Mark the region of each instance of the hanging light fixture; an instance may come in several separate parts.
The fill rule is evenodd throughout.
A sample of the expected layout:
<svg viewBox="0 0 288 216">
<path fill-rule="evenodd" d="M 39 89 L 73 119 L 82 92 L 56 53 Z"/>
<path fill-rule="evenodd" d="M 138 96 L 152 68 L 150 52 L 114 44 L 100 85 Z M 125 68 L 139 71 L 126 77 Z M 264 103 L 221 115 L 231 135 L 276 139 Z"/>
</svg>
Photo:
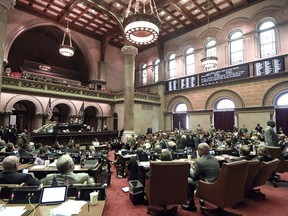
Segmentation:
<svg viewBox="0 0 288 216">
<path fill-rule="evenodd" d="M 68 25 L 69 22 L 67 22 L 67 27 L 65 28 L 63 38 L 62 43 L 59 47 L 59 53 L 64 56 L 67 57 L 72 57 L 74 54 L 74 49 L 72 45 L 71 32 Z M 69 45 L 68 42 L 66 45 L 65 42 L 66 36 L 68 37 L 69 41 Z"/>
<path fill-rule="evenodd" d="M 154 0 L 147 0 L 150 8 L 149 12 L 146 13 L 145 4 L 146 0 L 135 0 L 134 10 L 134 14 L 129 16 L 130 11 L 133 0 L 129 0 L 128 8 L 127 9 L 125 18 L 123 22 L 124 30 L 124 37 L 130 42 L 137 45 L 143 45 L 150 44 L 156 41 L 159 35 L 159 31 L 161 24 L 158 12 Z M 143 5 L 143 11 L 141 12 L 139 11 L 140 1 Z"/>
<path fill-rule="evenodd" d="M 206 56 L 205 57 L 201 59 L 202 68 L 206 71 L 213 69 L 218 66 L 218 57 L 216 56 L 209 55 L 206 51 L 207 49 L 212 48 L 216 46 L 216 42 L 212 37 L 208 37 L 207 40 L 205 52 L 206 52 L 205 54 Z M 208 35 L 211 35 L 209 34 L 210 26 L 210 0 L 208 0 L 207 7 L 208 13 L 207 17 L 208 19 L 208 25 L 207 23 L 208 31 Z"/>
</svg>

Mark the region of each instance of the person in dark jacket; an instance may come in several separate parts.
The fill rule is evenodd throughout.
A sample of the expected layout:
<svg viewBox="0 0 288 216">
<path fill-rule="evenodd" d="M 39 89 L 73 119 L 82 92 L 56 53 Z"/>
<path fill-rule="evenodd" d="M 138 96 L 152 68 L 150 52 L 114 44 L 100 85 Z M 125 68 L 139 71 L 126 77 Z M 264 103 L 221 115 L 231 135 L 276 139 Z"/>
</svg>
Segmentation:
<svg viewBox="0 0 288 216">
<path fill-rule="evenodd" d="M 13 156 L 7 156 L 3 161 L 3 169 L 4 169 L 0 174 L 0 184 L 20 184 L 24 183 L 28 186 L 38 186 L 40 185 L 40 181 L 36 178 L 34 178 L 31 174 L 23 173 L 18 172 L 18 167 L 20 163 L 19 164 L 19 159 L 17 156 L 11 155 Z"/>
</svg>

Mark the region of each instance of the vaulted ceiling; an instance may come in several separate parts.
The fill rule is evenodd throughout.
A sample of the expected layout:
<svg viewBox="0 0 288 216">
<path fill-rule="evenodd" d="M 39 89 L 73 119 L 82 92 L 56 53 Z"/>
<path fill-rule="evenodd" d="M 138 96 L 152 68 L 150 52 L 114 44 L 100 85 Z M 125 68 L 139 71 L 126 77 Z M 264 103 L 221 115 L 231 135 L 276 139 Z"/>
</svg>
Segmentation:
<svg viewBox="0 0 288 216">
<path fill-rule="evenodd" d="M 76 31 L 106 43 L 119 47 L 123 47 L 123 28 L 122 24 L 129 2 L 129 0 L 43 0 L 17 0 L 16 7 L 18 9 L 52 21 L 66 27 L 68 20 L 71 31 Z M 208 0 L 152 0 L 156 4 L 158 13 L 162 24 L 158 41 L 162 43 L 181 34 L 186 33 L 203 25 L 206 25 L 208 21 L 208 11 L 210 22 L 239 10 L 265 0 L 210 0 L 210 5 L 208 5 Z M 150 9 L 149 4 L 149 0 L 138 0 L 144 3 L 146 10 Z M 131 10 L 135 7 L 136 0 L 132 0 Z M 139 7 L 144 8 L 141 2 Z M 152 45 L 146 45 L 147 48 Z"/>
</svg>

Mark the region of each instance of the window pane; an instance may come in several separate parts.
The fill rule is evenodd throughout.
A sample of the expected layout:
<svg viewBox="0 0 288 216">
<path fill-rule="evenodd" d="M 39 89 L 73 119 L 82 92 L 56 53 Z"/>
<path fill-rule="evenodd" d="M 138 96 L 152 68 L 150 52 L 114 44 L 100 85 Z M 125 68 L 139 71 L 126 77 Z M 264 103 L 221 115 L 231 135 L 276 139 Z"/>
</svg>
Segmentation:
<svg viewBox="0 0 288 216">
<path fill-rule="evenodd" d="M 217 108 L 217 110 L 220 109 L 228 109 L 235 108 L 235 105 L 233 101 L 229 99 L 224 99 L 220 100 L 217 104 L 216 110 Z"/>
<path fill-rule="evenodd" d="M 147 71 L 146 66 L 147 68 L 146 64 L 143 64 L 141 68 L 141 76 L 142 80 L 141 78 L 142 83 L 141 81 L 142 85 L 146 85 L 147 83 Z"/>
<path fill-rule="evenodd" d="M 176 76 L 176 62 L 175 58 L 176 56 L 177 55 L 174 54 L 170 55 L 169 60 L 169 78 L 175 78 Z"/>
<path fill-rule="evenodd" d="M 185 56 L 185 71 L 186 75 L 189 75 L 194 73 L 195 71 L 195 56 L 193 52 L 194 50 L 194 48 L 190 48 L 186 51 Z"/>
<path fill-rule="evenodd" d="M 154 77 L 154 81 L 155 83 L 158 82 L 159 78 L 159 66 L 160 60 L 158 59 L 156 59 L 153 64 Z"/>
<path fill-rule="evenodd" d="M 281 96 L 279 98 L 276 103 L 276 105 L 280 106 L 287 105 L 288 105 L 288 93 L 286 93 Z"/>
<path fill-rule="evenodd" d="M 175 110 L 177 112 L 183 112 L 187 111 L 187 107 L 186 104 L 182 103 L 178 105 L 177 106 Z"/>
<path fill-rule="evenodd" d="M 275 25 L 273 22 L 269 21 L 267 21 L 260 26 L 259 30 L 260 30 L 259 34 L 260 42 L 260 47 L 261 57 L 267 57 L 272 55 L 276 55 L 276 48 L 275 29 Z"/>
</svg>

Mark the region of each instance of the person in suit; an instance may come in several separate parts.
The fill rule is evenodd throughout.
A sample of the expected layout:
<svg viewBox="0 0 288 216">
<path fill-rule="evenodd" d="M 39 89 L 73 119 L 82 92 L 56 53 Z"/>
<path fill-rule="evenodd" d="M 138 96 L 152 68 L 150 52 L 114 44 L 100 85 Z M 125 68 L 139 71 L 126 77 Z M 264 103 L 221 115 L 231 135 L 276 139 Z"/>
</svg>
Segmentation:
<svg viewBox="0 0 288 216">
<path fill-rule="evenodd" d="M 274 128 L 276 124 L 275 123 L 273 120 L 269 120 L 268 122 L 267 120 L 267 126 L 264 131 L 264 139 L 267 146 L 270 146 L 279 147 L 278 142 L 279 142 L 278 137 L 276 133 L 273 128 Z"/>
<path fill-rule="evenodd" d="M 191 167 L 190 171 L 190 175 L 188 178 L 188 196 L 189 204 L 187 205 L 182 205 L 182 209 L 189 211 L 193 211 L 196 212 L 197 210 L 194 200 L 194 192 L 196 188 L 196 183 L 198 180 L 202 180 L 210 182 L 215 182 L 219 176 L 220 172 L 220 167 L 219 163 L 215 157 L 209 154 L 210 148 L 208 144 L 206 143 L 200 143 L 197 149 L 199 157 L 200 156 Z"/>
<path fill-rule="evenodd" d="M 3 184 L 20 184 L 24 183 L 28 186 L 39 186 L 41 183 L 38 179 L 33 177 L 31 174 L 23 173 L 18 172 L 18 167 L 20 163 L 19 164 L 19 159 L 17 156 L 13 155 L 12 155 L 4 158 L 3 163 L 3 170 L 0 174 L 0 183 Z"/>
<path fill-rule="evenodd" d="M 64 155 L 63 155 L 58 159 L 56 163 L 56 167 L 59 172 L 58 174 L 49 174 L 44 178 L 39 181 L 45 185 L 51 185 L 56 184 L 63 185 L 84 184 L 94 185 L 94 182 L 89 176 L 87 173 L 74 173 L 73 171 L 75 167 L 73 160 L 70 155 L 66 154 Z"/>
</svg>

